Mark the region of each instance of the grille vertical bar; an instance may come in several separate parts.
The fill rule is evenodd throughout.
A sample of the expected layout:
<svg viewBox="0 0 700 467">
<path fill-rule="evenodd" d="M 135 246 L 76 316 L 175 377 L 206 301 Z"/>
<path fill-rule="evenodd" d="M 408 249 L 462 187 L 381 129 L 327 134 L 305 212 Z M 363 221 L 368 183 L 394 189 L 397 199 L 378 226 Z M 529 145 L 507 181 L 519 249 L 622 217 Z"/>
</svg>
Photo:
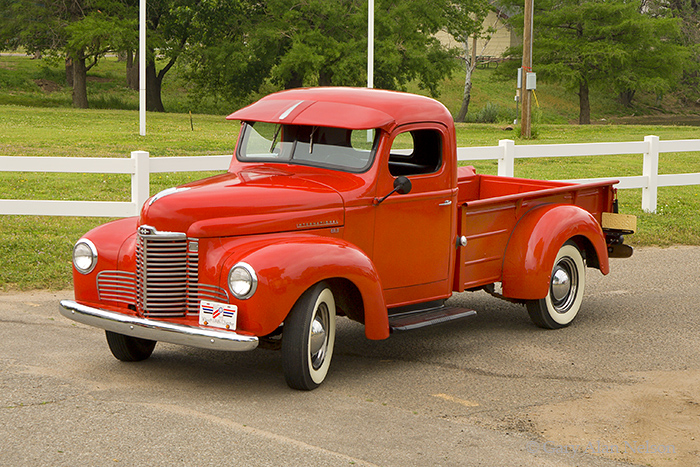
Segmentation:
<svg viewBox="0 0 700 467">
<path fill-rule="evenodd" d="M 187 314 L 193 315 L 199 313 L 199 294 L 198 271 L 199 254 L 198 253 L 199 247 L 198 240 L 194 239 L 188 239 L 187 258 Z"/>
</svg>

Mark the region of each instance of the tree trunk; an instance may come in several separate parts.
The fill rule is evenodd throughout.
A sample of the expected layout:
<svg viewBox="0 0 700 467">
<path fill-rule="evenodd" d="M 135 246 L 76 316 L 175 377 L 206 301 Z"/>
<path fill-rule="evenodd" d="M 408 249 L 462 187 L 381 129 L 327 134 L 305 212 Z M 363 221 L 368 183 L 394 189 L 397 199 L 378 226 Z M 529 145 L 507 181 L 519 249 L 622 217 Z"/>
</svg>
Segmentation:
<svg viewBox="0 0 700 467">
<path fill-rule="evenodd" d="M 472 86 L 471 79 L 471 74 L 468 70 L 467 76 L 465 80 L 464 92 L 461 106 L 459 111 L 455 119 L 455 121 L 460 123 L 465 122 L 466 116 L 467 115 L 470 101 L 470 94 Z M 467 66 L 468 69 L 471 67 Z"/>
<path fill-rule="evenodd" d="M 166 112 L 165 111 L 161 98 L 162 74 L 156 73 L 156 66 L 154 61 L 149 61 L 146 66 L 146 111 Z"/>
<path fill-rule="evenodd" d="M 286 81 L 284 84 L 284 88 L 287 89 L 301 88 L 303 85 L 303 77 L 296 72 L 292 72 L 292 76 L 288 79 Z"/>
<path fill-rule="evenodd" d="M 590 124 L 590 114 L 589 91 L 588 84 L 585 80 L 581 80 L 579 88 L 579 99 L 580 105 L 579 124 L 582 125 L 586 124 Z"/>
<path fill-rule="evenodd" d="M 139 90 L 139 63 L 138 56 L 134 55 L 134 51 L 128 51 L 126 54 L 126 84 L 129 89 L 135 90 Z"/>
<path fill-rule="evenodd" d="M 332 78 L 333 74 L 331 70 L 327 69 L 328 70 L 321 70 L 319 73 L 318 85 L 321 86 L 331 86 L 332 84 Z"/>
<path fill-rule="evenodd" d="M 635 95 L 636 91 L 634 90 L 629 90 L 629 89 L 619 93 L 619 96 L 618 96 L 620 103 L 626 107 L 632 107 L 632 101 Z"/>
<path fill-rule="evenodd" d="M 474 35 L 471 53 L 469 51 L 468 37 L 464 43 L 464 50 L 466 67 L 465 76 L 465 83 L 461 107 L 455 119 L 456 122 L 464 122 L 468 111 L 472 86 L 472 74 L 476 66 L 476 51 L 477 37 Z"/>
<path fill-rule="evenodd" d="M 87 76 L 86 58 L 74 58 L 72 59 L 73 69 L 73 87 L 72 96 L 73 106 L 77 108 L 81 108 L 85 109 L 88 108 L 87 87 L 86 85 L 87 81 Z"/>
<path fill-rule="evenodd" d="M 72 88 L 73 86 L 73 66 L 72 59 L 68 56 L 65 60 L 65 69 L 66 85 Z"/>
</svg>

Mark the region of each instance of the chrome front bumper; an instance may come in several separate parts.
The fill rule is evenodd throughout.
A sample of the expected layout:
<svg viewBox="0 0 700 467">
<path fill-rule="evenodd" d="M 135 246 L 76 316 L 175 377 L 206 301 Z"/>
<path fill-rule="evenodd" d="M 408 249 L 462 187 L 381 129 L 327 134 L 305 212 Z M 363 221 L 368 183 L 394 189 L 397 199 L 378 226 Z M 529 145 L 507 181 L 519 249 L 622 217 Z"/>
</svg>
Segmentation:
<svg viewBox="0 0 700 467">
<path fill-rule="evenodd" d="M 121 334 L 144 339 L 209 349 L 231 351 L 247 351 L 255 349 L 258 345 L 258 337 L 240 334 L 230 331 L 171 323 L 132 316 L 83 305 L 71 300 L 62 300 L 59 306 L 60 313 L 67 318 L 88 325 L 93 326 Z"/>
</svg>

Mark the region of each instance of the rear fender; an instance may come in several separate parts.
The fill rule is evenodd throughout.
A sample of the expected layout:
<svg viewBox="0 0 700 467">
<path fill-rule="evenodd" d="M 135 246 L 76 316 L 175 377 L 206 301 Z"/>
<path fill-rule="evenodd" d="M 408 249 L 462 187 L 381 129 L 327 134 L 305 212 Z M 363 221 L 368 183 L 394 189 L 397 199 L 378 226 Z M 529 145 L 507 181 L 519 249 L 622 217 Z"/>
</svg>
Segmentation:
<svg viewBox="0 0 700 467">
<path fill-rule="evenodd" d="M 315 236 L 281 239 L 277 237 L 267 244 L 257 243 L 254 249 L 236 249 L 225 261 L 221 270 L 220 285 L 228 290 L 228 273 L 239 262 L 248 263 L 256 272 L 258 284 L 255 294 L 247 300 L 238 300 L 232 296 L 231 302 L 239 307 L 239 323 L 242 328 L 261 336 L 272 333 L 283 322 L 295 303 L 308 288 L 323 280 L 343 279 L 335 283 L 350 281 L 359 292 L 362 303 L 353 304 L 364 308 L 365 335 L 370 339 L 386 339 L 389 335 L 388 317 L 380 280 L 372 262 L 363 252 L 353 245 L 341 239 Z"/>
<path fill-rule="evenodd" d="M 537 207 L 525 214 L 519 221 L 513 231 L 507 245 L 504 257 L 502 283 L 504 297 L 525 300 L 542 299 L 547 295 L 552 271 L 557 253 L 563 244 L 570 240 L 575 242 L 588 258 L 588 265 L 598 267 L 603 274 L 609 273 L 609 264 L 605 236 L 598 222 L 589 212 L 575 205 L 559 205 L 555 204 Z"/>
</svg>

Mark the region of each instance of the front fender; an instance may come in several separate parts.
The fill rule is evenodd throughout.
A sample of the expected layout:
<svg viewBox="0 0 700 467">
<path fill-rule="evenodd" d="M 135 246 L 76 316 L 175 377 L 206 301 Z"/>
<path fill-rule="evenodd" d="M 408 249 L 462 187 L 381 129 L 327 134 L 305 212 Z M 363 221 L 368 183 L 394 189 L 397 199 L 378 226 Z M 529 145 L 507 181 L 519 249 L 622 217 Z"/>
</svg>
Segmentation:
<svg viewBox="0 0 700 467">
<path fill-rule="evenodd" d="M 341 239 L 308 235 L 301 237 L 269 239 L 268 243 L 256 243 L 254 248 L 236 249 L 224 262 L 221 271 L 220 284 L 228 290 L 228 273 L 235 264 L 242 261 L 247 263 L 255 269 L 258 279 L 258 286 L 254 295 L 246 300 L 238 300 L 232 297 L 231 302 L 239 307 L 239 322 L 242 329 L 248 330 L 260 336 L 272 333 L 283 321 L 301 295 L 313 285 L 323 280 L 342 278 L 351 281 L 360 292 L 364 307 L 365 334 L 370 339 L 386 339 L 389 335 L 388 317 L 380 280 L 372 262 L 360 249 Z"/>
<path fill-rule="evenodd" d="M 87 274 L 82 274 L 73 267 L 73 280 L 76 300 L 84 302 L 99 302 L 96 277 L 101 271 L 119 269 L 119 265 L 123 263 L 129 241 L 133 241 L 136 231 L 138 218 L 130 217 L 109 222 L 96 227 L 85 234 L 81 238 L 89 239 L 95 245 L 98 255 L 98 260 L 95 269 Z"/>
<path fill-rule="evenodd" d="M 504 297 L 526 300 L 543 299 L 547 294 L 556 255 L 563 244 L 572 239 L 577 242 L 582 250 L 592 248 L 597 256 L 599 268 L 604 275 L 610 271 L 605 236 L 600 225 L 589 212 L 575 205 L 559 205 L 555 204 L 537 207 L 524 215 L 515 227 L 507 244 L 504 257 L 502 283 Z"/>
</svg>

